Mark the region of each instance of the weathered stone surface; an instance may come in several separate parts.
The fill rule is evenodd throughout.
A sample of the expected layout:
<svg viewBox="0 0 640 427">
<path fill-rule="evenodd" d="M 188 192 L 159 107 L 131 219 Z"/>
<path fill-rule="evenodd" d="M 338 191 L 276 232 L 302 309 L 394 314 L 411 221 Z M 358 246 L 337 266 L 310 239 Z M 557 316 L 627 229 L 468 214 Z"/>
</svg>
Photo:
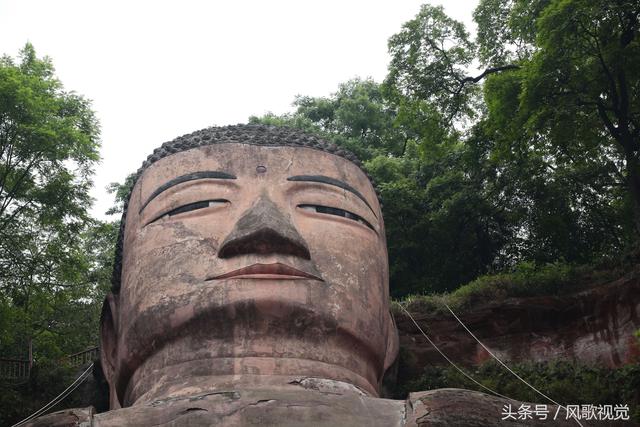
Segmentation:
<svg viewBox="0 0 640 427">
<path fill-rule="evenodd" d="M 473 391 L 458 389 L 440 389 L 430 391 L 411 393 L 407 401 L 409 408 L 405 426 L 444 427 L 454 426 L 461 427 L 508 426 L 565 426 L 569 427 L 610 426 L 632 426 L 637 424 L 629 421 L 586 421 L 582 419 L 578 422 L 572 418 L 567 418 L 567 412 L 562 407 L 558 412 L 558 407 L 554 405 L 549 405 L 544 408 L 549 412 L 545 419 L 534 415 L 526 419 L 518 419 L 520 415 L 509 417 L 504 414 L 503 407 L 509 404 L 515 413 L 524 402 L 509 400 Z M 534 409 L 536 404 L 528 402 L 528 407 Z"/>
<path fill-rule="evenodd" d="M 627 277 L 571 295 L 552 297 L 513 298 L 502 302 L 489 302 L 459 316 L 475 335 L 502 359 L 506 361 L 529 361 L 572 360 L 604 366 L 615 367 L 640 360 L 640 349 L 634 333 L 640 328 L 640 280 L 636 272 Z M 410 310 L 417 321 L 429 334 L 431 339 L 452 359 L 461 364 L 476 365 L 488 360 L 492 357 L 469 335 L 451 315 L 437 315 Z M 400 335 L 401 347 L 410 355 L 403 366 L 404 373 L 410 377 L 420 375 L 424 366 L 443 365 L 447 363 L 430 345 L 404 313 L 400 313 L 395 315 Z"/>
<path fill-rule="evenodd" d="M 97 427 L 148 426 L 285 426 L 406 427 L 435 427 L 524 426 L 578 426 L 575 420 L 566 418 L 566 413 L 561 409 L 558 414 L 556 406 L 548 405 L 548 417 L 544 420 L 533 416 L 526 420 L 505 419 L 504 405 L 510 405 L 515 412 L 523 402 L 508 400 L 473 391 L 457 389 L 442 389 L 411 394 L 406 401 L 402 401 L 374 398 L 363 394 L 341 393 L 342 388 L 349 385 L 327 384 L 321 379 L 302 379 L 296 389 L 282 390 L 264 389 L 226 390 L 212 391 L 194 395 L 167 398 L 91 416 L 91 408 L 87 408 L 79 417 L 64 411 L 46 416 L 27 426 L 32 427 L 54 426 L 63 427 L 92 426 Z M 636 425 L 628 421 L 592 422 L 581 420 L 582 426 L 629 426 Z M 306 380 L 311 387 L 302 386 Z M 528 404 L 531 409 L 536 404 Z"/>
<path fill-rule="evenodd" d="M 92 422 L 94 427 L 120 427 L 124 419 L 132 426 L 154 425 L 159 426 L 248 426 L 252 425 L 267 426 L 351 426 L 390 427 L 403 425 L 404 402 L 373 398 L 366 396 L 341 395 L 301 389 L 296 391 L 260 390 L 222 391 L 187 397 L 165 399 L 97 415 Z"/>
<path fill-rule="evenodd" d="M 227 384 L 267 385 L 277 391 L 296 377 L 304 376 L 349 383 L 373 397 L 379 396 L 383 375 L 397 357 L 397 332 L 389 312 L 388 271 L 384 225 L 376 193 L 366 174 L 355 164 L 341 156 L 314 147 L 278 145 L 260 129 L 259 139 L 270 142 L 266 145 L 253 143 L 255 139 L 203 145 L 157 157 L 139 176 L 129 199 L 122 243 L 122 276 L 115 294 L 108 296 L 102 320 L 102 368 L 110 385 L 112 409 L 138 405 L 165 398 L 189 395 Z"/>
<path fill-rule="evenodd" d="M 95 412 L 93 407 L 88 407 L 86 408 L 75 408 L 59 411 L 42 416 L 24 424 L 23 427 L 90 427 L 91 425 L 93 416 Z"/>
<path fill-rule="evenodd" d="M 269 255 L 274 254 L 293 255 L 305 259 L 310 259 L 310 254 L 306 243 L 288 219 L 282 214 L 278 208 L 266 195 L 259 198 L 251 208 L 241 216 L 231 233 L 226 237 L 220 248 L 219 253 L 219 258 L 228 258 L 245 254 L 260 254 Z"/>
</svg>

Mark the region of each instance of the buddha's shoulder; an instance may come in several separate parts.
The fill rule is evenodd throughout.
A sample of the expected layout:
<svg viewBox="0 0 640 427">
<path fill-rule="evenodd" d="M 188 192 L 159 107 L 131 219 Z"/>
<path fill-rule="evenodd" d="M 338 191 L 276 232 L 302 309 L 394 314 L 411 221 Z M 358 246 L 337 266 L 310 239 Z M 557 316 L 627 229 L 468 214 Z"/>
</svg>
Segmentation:
<svg viewBox="0 0 640 427">
<path fill-rule="evenodd" d="M 92 421 L 95 410 L 93 406 L 90 406 L 85 408 L 72 408 L 59 411 L 38 417 L 22 425 L 22 427 L 89 427 L 92 425 Z"/>
<path fill-rule="evenodd" d="M 28 423 L 28 427 L 77 427 L 170 426 L 184 425 L 197 426 L 242 426 L 246 425 L 303 426 L 365 426 L 370 427 L 469 426 L 500 425 L 505 427 L 526 425 L 553 426 L 575 426 L 575 420 L 552 419 L 556 407 L 549 405 L 550 416 L 545 420 L 528 419 L 524 421 L 516 418 L 503 419 L 505 407 L 509 405 L 516 410 L 522 402 L 505 399 L 470 390 L 456 389 L 438 389 L 428 391 L 411 393 L 406 400 L 381 399 L 366 396 L 340 395 L 315 391 L 301 391 L 295 394 L 275 390 L 267 391 L 223 391 L 165 399 L 96 414 L 93 407 L 64 410 L 41 417 Z"/>
<path fill-rule="evenodd" d="M 566 408 L 553 405 L 517 401 L 466 389 L 445 388 L 419 392 L 411 393 L 407 399 L 407 414 L 404 427 L 435 426 L 441 427 L 450 426 L 491 426 L 498 425 L 507 427 L 512 426 L 537 426 L 541 427 L 560 426 L 574 427 L 579 424 L 571 417 L 567 418 Z M 629 421 L 612 421 L 605 424 L 609 426 L 629 426 Z M 582 426 L 601 425 L 591 421 L 580 421 Z M 541 416 L 535 416 L 530 412 L 539 407 Z"/>
<path fill-rule="evenodd" d="M 405 413 L 405 401 L 375 398 L 364 395 L 342 395 L 314 390 L 301 390 L 296 393 L 279 390 L 262 391 L 241 390 L 237 391 L 219 391 L 188 396 L 175 397 L 144 403 L 100 413 L 93 413 L 92 408 L 64 410 L 45 416 L 33 421 L 29 426 L 34 427 L 52 426 L 59 427 L 84 426 L 98 427 L 167 426 L 231 426 L 264 425 L 291 427 L 315 426 L 384 427 L 402 427 Z"/>
</svg>

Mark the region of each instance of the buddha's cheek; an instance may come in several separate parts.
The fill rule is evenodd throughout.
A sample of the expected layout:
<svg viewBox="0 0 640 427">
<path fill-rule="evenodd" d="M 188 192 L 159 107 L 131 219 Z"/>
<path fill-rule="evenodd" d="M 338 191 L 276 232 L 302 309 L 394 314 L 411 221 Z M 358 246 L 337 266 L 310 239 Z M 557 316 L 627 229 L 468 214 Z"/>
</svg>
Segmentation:
<svg viewBox="0 0 640 427">
<path fill-rule="evenodd" d="M 384 336 L 377 331 L 385 331 L 383 324 L 386 318 L 387 264 L 386 250 L 382 239 L 362 227 L 345 225 L 327 221 L 322 228 L 316 222 L 307 224 L 302 220 L 298 226 L 303 231 L 305 239 L 309 244 L 312 258 L 325 281 L 324 286 L 318 286 L 310 289 L 311 295 L 310 302 L 320 310 L 326 311 L 336 319 L 338 325 L 361 337 L 375 347 L 383 344 Z"/>
</svg>

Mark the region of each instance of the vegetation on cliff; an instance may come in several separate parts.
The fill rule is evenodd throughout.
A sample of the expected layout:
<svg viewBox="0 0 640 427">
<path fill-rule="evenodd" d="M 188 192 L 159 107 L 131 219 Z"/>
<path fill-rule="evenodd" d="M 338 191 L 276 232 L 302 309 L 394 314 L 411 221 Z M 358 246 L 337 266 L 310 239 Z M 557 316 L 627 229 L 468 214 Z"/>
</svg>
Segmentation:
<svg viewBox="0 0 640 427">
<path fill-rule="evenodd" d="M 297 96 L 291 115 L 251 117 L 250 122 L 293 126 L 323 135 L 359 155 L 376 182 L 383 202 L 389 251 L 392 296 L 441 309 L 440 298 L 461 309 L 481 300 L 569 292 L 589 277 L 592 284 L 619 273 L 616 260 L 637 251 L 640 224 L 640 2 L 624 0 L 481 0 L 474 14 L 478 29 L 475 37 L 438 7 L 426 5 L 389 40 L 390 63 L 387 78 L 380 83 L 367 79 L 350 79 L 327 97 Z M 96 344 L 99 309 L 109 281 L 116 225 L 97 221 L 87 215 L 92 172 L 98 157 L 99 127 L 88 100 L 65 90 L 55 76 L 51 60 L 37 57 L 32 46 L 27 44 L 17 61 L 5 56 L 0 61 L 0 356 L 27 359 L 30 347 L 39 366 L 57 362 L 62 356 Z M 573 365 L 521 366 L 522 371 L 550 379 L 561 368 L 585 379 L 580 388 L 600 395 L 569 395 L 577 401 L 626 401 L 628 394 L 613 394 L 614 378 L 628 385 L 622 374 L 586 371 Z M 5 408 L 22 406 L 26 411 L 38 405 L 28 400 L 34 383 L 43 402 L 57 390 L 35 371 L 28 384 L 3 384 L 0 414 L 25 415 Z M 405 389 L 459 384 L 446 370 L 405 385 Z M 112 186 L 117 198 L 112 214 L 120 209 L 126 184 Z M 500 391 L 520 393 L 505 382 Z M 478 372 L 491 379 L 491 366 Z M 513 394 L 517 398 L 537 400 L 527 395 Z M 443 293 L 448 296 L 419 296 Z"/>
<path fill-rule="evenodd" d="M 591 265 L 572 265 L 562 262 L 557 262 L 540 265 L 525 261 L 518 264 L 511 270 L 498 273 L 483 275 L 449 293 L 408 295 L 392 302 L 392 308 L 395 313 L 401 312 L 398 305 L 403 304 L 409 309 L 424 313 L 448 314 L 445 303 L 457 312 L 463 312 L 474 309 L 487 303 L 499 303 L 508 298 L 518 298 L 540 296 L 554 296 L 567 295 L 602 285 L 632 272 L 633 266 L 624 264 L 595 266 Z"/>
</svg>

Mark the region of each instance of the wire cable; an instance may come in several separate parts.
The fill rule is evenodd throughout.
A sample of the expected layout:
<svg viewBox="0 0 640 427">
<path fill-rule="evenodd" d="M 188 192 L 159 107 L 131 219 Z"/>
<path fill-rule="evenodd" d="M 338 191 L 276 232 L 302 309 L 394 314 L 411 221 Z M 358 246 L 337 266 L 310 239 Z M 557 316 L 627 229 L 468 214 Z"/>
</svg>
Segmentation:
<svg viewBox="0 0 640 427">
<path fill-rule="evenodd" d="M 45 412 L 52 408 L 59 403 L 78 387 L 88 376 L 88 371 L 92 368 L 92 364 L 66 389 L 46 405 L 28 417 L 11 427 L 16 427 L 21 425 L 41 415 Z"/>
<path fill-rule="evenodd" d="M 59 403 L 78 387 L 88 376 L 88 374 L 93 366 L 93 364 L 91 364 L 73 383 L 46 405 L 28 417 L 11 427 L 16 427 L 21 425 L 32 419 L 41 415 L 48 410 L 52 408 Z"/>
<path fill-rule="evenodd" d="M 443 300 L 443 304 L 462 326 L 476 341 L 479 344 L 501 365 L 506 369 L 513 375 L 522 382 L 534 391 L 551 402 L 568 412 L 568 409 L 545 394 L 529 383 L 521 377 L 508 366 L 500 359 L 485 345 L 481 342 L 461 320 Z M 582 425 L 578 419 L 574 418 L 577 423 L 582 427 Z"/>
<path fill-rule="evenodd" d="M 408 316 L 412 321 L 417 328 L 427 340 L 445 360 L 468 379 L 477 385 L 486 390 L 492 394 L 512 401 L 516 402 L 518 401 L 507 396 L 501 394 L 493 390 L 482 384 L 473 378 L 457 365 L 448 357 L 444 354 L 422 329 L 410 313 L 406 310 L 402 304 L 398 304 L 401 308 Z"/>
<path fill-rule="evenodd" d="M 51 401 L 40 409 L 21 421 L 13 425 L 12 427 L 18 427 L 33 419 L 34 418 L 39 416 L 59 403 L 78 387 L 82 382 L 88 378 L 90 372 L 93 367 L 94 363 L 91 363 L 87 369 L 70 385 L 62 392 Z"/>
</svg>

